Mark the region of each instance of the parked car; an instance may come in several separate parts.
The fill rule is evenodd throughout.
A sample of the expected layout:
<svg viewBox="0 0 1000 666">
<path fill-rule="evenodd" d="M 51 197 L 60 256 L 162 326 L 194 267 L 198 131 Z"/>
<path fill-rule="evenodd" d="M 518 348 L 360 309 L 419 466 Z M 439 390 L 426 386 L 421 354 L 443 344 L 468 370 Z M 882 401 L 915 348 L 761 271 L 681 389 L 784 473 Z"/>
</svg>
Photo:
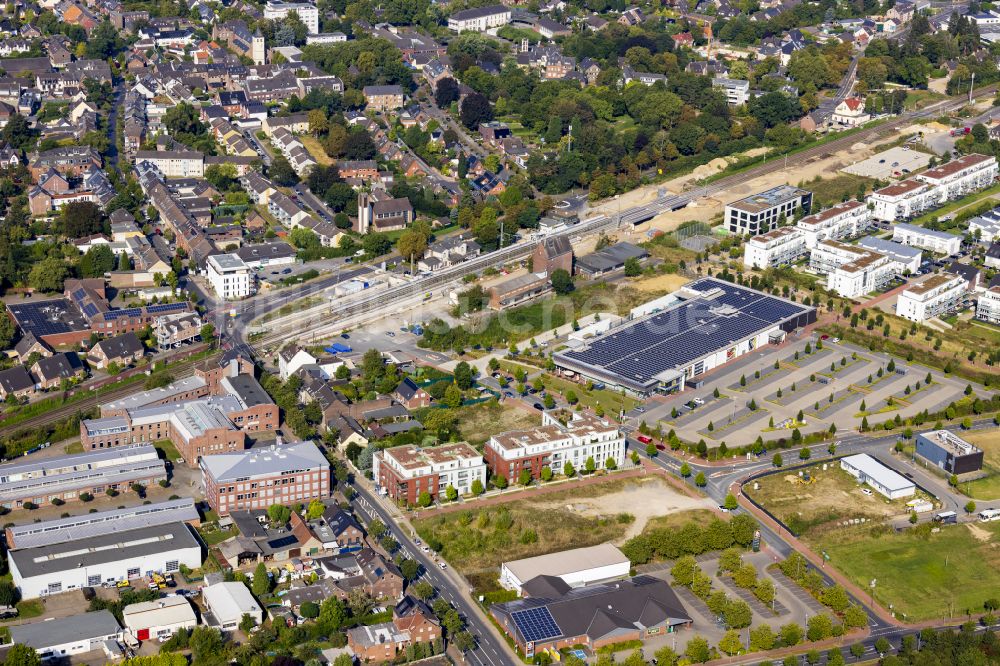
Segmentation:
<svg viewBox="0 0 1000 666">
<path fill-rule="evenodd" d="M 644 444 L 648 444 L 652 442 L 652 438 L 646 435 L 641 434 L 637 436 L 637 440 L 642 443 Z"/>
</svg>

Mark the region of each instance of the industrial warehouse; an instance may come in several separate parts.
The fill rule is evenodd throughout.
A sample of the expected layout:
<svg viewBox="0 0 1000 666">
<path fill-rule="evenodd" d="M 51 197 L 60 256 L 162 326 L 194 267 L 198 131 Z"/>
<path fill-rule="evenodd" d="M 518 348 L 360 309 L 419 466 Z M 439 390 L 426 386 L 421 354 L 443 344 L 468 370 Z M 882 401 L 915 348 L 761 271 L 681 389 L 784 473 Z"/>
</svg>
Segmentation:
<svg viewBox="0 0 1000 666">
<path fill-rule="evenodd" d="M 553 355 L 556 365 L 563 370 L 579 373 L 583 377 L 635 395 L 644 396 L 683 390 L 692 380 L 713 369 L 765 345 L 783 341 L 787 333 L 816 321 L 815 308 L 713 278 L 703 278 L 690 283 L 661 300 L 663 305 L 650 313 L 635 317 L 574 349 Z M 650 311 L 644 305 L 637 310 Z"/>
</svg>

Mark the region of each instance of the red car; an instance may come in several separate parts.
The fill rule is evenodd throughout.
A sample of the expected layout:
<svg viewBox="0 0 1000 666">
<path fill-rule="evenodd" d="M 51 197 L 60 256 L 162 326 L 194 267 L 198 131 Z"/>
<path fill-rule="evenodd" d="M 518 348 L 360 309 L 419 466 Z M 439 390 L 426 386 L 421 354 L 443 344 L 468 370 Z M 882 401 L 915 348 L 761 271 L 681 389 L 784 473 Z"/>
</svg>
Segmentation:
<svg viewBox="0 0 1000 666">
<path fill-rule="evenodd" d="M 638 441 L 639 441 L 645 444 L 648 444 L 652 442 L 652 438 L 648 436 L 644 435 L 638 435 L 637 437 Z"/>
</svg>

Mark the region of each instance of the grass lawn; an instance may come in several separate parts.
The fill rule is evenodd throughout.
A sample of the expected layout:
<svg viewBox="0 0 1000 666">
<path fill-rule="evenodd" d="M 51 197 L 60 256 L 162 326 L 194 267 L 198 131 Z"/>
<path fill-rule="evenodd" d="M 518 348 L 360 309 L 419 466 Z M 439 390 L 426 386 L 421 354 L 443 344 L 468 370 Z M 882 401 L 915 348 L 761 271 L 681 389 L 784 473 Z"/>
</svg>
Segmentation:
<svg viewBox="0 0 1000 666">
<path fill-rule="evenodd" d="M 326 166 L 334 162 L 328 155 L 316 137 L 308 134 L 302 134 L 297 136 L 298 139 L 313 157 L 319 165 Z"/>
<path fill-rule="evenodd" d="M 212 547 L 232 537 L 237 536 L 240 531 L 234 526 L 227 529 L 212 529 L 205 527 L 199 529 L 199 534 L 205 542 L 208 547 Z"/>
<path fill-rule="evenodd" d="M 968 608 L 973 612 L 982 611 L 984 600 L 1000 590 L 1000 552 L 997 548 L 1000 525 L 974 523 L 943 527 L 939 533 L 930 534 L 930 525 L 896 534 L 890 529 L 853 528 L 832 533 L 814 543 L 830 555 L 832 563 L 862 588 L 868 589 L 870 580 L 877 579 L 875 598 L 884 604 L 892 604 L 897 614 L 904 613 L 908 622 L 949 616 L 949 610 L 956 616 L 964 614 Z"/>
<path fill-rule="evenodd" d="M 585 386 L 571 381 L 548 374 L 543 374 L 542 378 L 544 386 L 553 390 L 565 396 L 567 391 L 573 390 L 582 406 L 593 409 L 601 405 L 606 415 L 616 416 L 621 408 L 628 412 L 641 402 L 630 396 L 620 394 L 608 389 L 593 390 L 587 391 Z"/>
<path fill-rule="evenodd" d="M 43 602 L 40 599 L 22 600 L 16 604 L 19 619 L 24 619 L 37 617 L 43 614 L 45 610 Z"/>
<path fill-rule="evenodd" d="M 962 433 L 962 438 L 980 448 L 984 451 L 984 461 L 983 470 L 988 473 L 986 477 L 966 483 L 961 483 L 959 489 L 971 497 L 978 500 L 991 500 L 1000 498 L 1000 430 L 991 430 Z"/>
<path fill-rule="evenodd" d="M 814 210 L 818 207 L 826 208 L 834 204 L 839 203 L 846 198 L 855 199 L 862 186 L 868 191 L 873 187 L 874 179 L 856 175 L 843 173 L 830 178 L 802 184 L 801 186 L 814 193 Z"/>
<path fill-rule="evenodd" d="M 181 455 L 174 445 L 168 440 L 162 440 L 155 443 L 154 445 L 158 452 L 163 454 L 164 459 L 173 462 L 183 457 Z"/>
<path fill-rule="evenodd" d="M 920 225 L 924 224 L 933 218 L 940 218 L 946 215 L 958 212 L 962 209 L 980 202 L 985 199 L 1000 195 L 1000 185 L 994 185 L 994 186 L 969 195 L 932 210 L 926 214 L 912 220 L 912 224 Z"/>
<path fill-rule="evenodd" d="M 64 446 L 64 451 L 66 455 L 83 453 L 84 451 L 82 444 L 79 442 L 73 442 Z"/>
</svg>

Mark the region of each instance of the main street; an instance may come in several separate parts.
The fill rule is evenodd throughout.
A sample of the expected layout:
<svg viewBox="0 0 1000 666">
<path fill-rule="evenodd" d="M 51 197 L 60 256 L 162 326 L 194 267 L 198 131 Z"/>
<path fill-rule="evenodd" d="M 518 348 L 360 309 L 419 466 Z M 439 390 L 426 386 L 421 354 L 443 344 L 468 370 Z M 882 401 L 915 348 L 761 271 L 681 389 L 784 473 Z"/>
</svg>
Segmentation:
<svg viewBox="0 0 1000 666">
<path fill-rule="evenodd" d="M 423 570 L 423 577 L 437 590 L 440 595 L 454 606 L 463 617 L 468 629 L 476 641 L 475 648 L 465 653 L 466 660 L 474 666 L 512 666 L 517 663 L 510 654 L 509 649 L 494 633 L 495 629 L 488 622 L 470 599 L 468 590 L 461 587 L 458 582 L 428 554 L 415 544 L 413 537 L 400 527 L 379 499 L 362 482 L 354 482 L 353 487 L 356 493 L 350 502 L 355 511 L 369 520 L 378 519 L 389 528 L 405 556 L 419 563 Z"/>
</svg>

